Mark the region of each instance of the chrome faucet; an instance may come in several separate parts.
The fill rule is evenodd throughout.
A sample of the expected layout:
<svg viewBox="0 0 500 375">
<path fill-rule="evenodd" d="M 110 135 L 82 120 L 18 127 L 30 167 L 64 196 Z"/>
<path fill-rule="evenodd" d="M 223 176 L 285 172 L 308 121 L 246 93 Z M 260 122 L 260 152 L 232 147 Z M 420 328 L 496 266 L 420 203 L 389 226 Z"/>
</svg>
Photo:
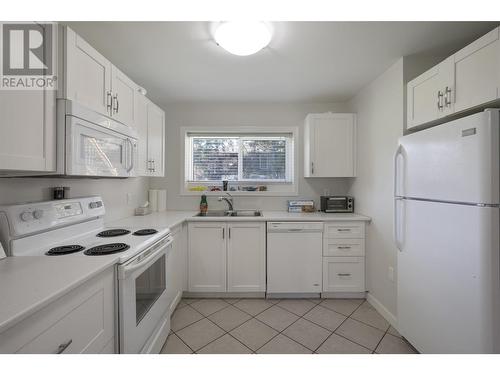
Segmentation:
<svg viewBox="0 0 500 375">
<path fill-rule="evenodd" d="M 218 200 L 219 202 L 224 201 L 228 204 L 229 211 L 231 212 L 234 210 L 233 203 L 234 205 L 234 200 L 231 194 L 227 193 L 226 193 L 228 197 L 222 197 L 224 196 L 218 197 Z"/>
</svg>

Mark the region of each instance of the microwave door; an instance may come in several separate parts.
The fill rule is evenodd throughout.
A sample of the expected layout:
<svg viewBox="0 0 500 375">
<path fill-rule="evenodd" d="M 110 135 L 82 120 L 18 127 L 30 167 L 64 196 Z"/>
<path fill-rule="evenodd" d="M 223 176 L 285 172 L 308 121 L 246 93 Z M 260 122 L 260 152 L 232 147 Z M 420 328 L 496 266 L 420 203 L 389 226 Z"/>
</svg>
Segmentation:
<svg viewBox="0 0 500 375">
<path fill-rule="evenodd" d="M 132 167 L 132 160 L 129 156 L 130 152 L 130 142 L 127 137 L 115 132 L 74 117 L 72 117 L 69 125 L 70 131 L 66 134 L 69 138 L 67 153 L 67 174 L 72 175 L 98 176 L 105 177 L 128 177 Z"/>
</svg>

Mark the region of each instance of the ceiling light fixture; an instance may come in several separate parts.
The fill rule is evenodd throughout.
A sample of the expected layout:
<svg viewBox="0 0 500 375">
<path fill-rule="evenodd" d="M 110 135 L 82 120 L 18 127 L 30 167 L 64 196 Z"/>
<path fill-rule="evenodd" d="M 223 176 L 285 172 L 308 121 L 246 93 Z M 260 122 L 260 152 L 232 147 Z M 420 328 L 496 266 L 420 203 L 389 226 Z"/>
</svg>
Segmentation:
<svg viewBox="0 0 500 375">
<path fill-rule="evenodd" d="M 214 36 L 216 43 L 227 51 L 235 55 L 242 56 L 247 56 L 256 53 L 268 45 L 271 39 L 271 29 L 263 22 L 254 21 L 236 22 L 231 21 L 220 23 L 215 30 Z"/>
</svg>

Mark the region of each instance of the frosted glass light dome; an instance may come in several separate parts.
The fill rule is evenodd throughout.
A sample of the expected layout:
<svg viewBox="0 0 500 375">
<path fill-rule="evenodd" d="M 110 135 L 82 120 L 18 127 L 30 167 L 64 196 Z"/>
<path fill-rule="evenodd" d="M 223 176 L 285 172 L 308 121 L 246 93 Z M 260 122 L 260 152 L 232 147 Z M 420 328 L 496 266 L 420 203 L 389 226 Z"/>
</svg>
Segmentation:
<svg viewBox="0 0 500 375">
<path fill-rule="evenodd" d="M 214 37 L 217 44 L 232 54 L 240 56 L 247 56 L 256 53 L 268 45 L 271 39 L 271 31 L 265 23 L 256 21 L 252 22 L 248 21 L 242 22 L 231 21 L 219 24 L 214 33 Z"/>
</svg>

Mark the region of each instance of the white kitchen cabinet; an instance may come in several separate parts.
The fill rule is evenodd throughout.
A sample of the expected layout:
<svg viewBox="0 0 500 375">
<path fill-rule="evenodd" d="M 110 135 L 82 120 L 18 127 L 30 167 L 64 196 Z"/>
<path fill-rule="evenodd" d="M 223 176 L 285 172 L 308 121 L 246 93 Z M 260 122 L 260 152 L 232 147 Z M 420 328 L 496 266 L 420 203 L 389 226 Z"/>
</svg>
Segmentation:
<svg viewBox="0 0 500 375">
<path fill-rule="evenodd" d="M 135 83 L 115 66 L 112 66 L 111 71 L 112 104 L 112 117 L 116 120 L 133 127 L 135 127 L 137 107 L 136 104 L 137 96 L 142 95 L 138 92 L 139 86 Z"/>
<path fill-rule="evenodd" d="M 159 177 L 164 176 L 165 152 L 165 115 L 163 110 L 157 106 L 144 96 L 140 94 L 137 97 L 137 117 L 136 126 L 138 133 L 138 176 L 152 176 Z"/>
<path fill-rule="evenodd" d="M 12 175 L 24 172 L 54 172 L 56 168 L 56 105 L 55 90 L 19 90 L 17 91 L 0 91 L 0 174 L 7 174 Z"/>
<path fill-rule="evenodd" d="M 227 292 L 266 292 L 266 254 L 265 231 L 265 224 L 257 222 L 246 222 L 244 223 L 228 223 L 227 228 L 228 232 L 227 241 Z"/>
<path fill-rule="evenodd" d="M 356 177 L 356 118 L 355 114 L 349 113 L 325 113 L 323 114 L 310 114 L 306 117 L 304 135 L 304 177 Z"/>
<path fill-rule="evenodd" d="M 134 127 L 137 115 L 137 107 L 136 103 L 139 86 L 128 77 L 82 38 L 71 29 L 67 27 L 63 28 L 65 35 L 65 42 L 63 51 L 65 64 L 64 69 L 64 81 L 61 97 L 75 101 L 94 111 L 108 116 L 130 127 Z"/>
<path fill-rule="evenodd" d="M 365 268 L 364 257 L 323 257 L 323 292 L 333 292 L 354 293 L 365 292 Z"/>
<path fill-rule="evenodd" d="M 407 84 L 407 128 L 411 128 L 425 123 L 434 121 L 452 113 L 451 99 L 450 96 L 452 91 L 453 81 L 453 58 L 449 58 L 438 65 L 430 69 Z"/>
<path fill-rule="evenodd" d="M 428 123 L 432 123 L 451 115 L 485 105 L 500 98 L 500 29 L 497 28 L 465 47 L 439 64 L 433 67 L 411 81 L 407 85 L 407 130 Z"/>
<path fill-rule="evenodd" d="M 111 116 L 112 100 L 111 84 L 112 80 L 112 63 L 109 61 L 82 38 L 69 28 L 65 28 L 65 49 L 64 90 L 63 97 L 80 103 L 88 108 L 105 115 Z"/>
<path fill-rule="evenodd" d="M 220 222 L 203 223 L 193 222 L 188 224 L 188 260 L 189 268 L 188 275 L 189 281 L 188 292 L 266 292 L 266 272 L 265 259 L 266 249 L 265 224 L 260 222 L 236 222 L 232 223 Z"/>
<path fill-rule="evenodd" d="M 21 175 L 38 174 L 46 172 L 55 172 L 56 168 L 56 96 L 57 90 L 0 90 L 0 175 Z M 58 61 L 53 61 L 53 71 L 58 72 Z M 58 40 L 57 30 L 54 31 L 54 41 Z M 44 51 L 49 54 L 53 51 Z"/>
<path fill-rule="evenodd" d="M 169 301 L 169 310 L 171 315 L 173 313 L 178 303 L 182 297 L 182 294 L 185 289 L 185 282 L 187 266 L 186 259 L 187 261 L 187 251 L 184 239 L 185 235 L 184 231 L 186 230 L 184 224 L 181 224 L 171 229 L 173 240 L 172 246 L 167 255 L 167 297 Z"/>
<path fill-rule="evenodd" d="M 499 98 L 500 84 L 500 50 L 499 27 L 490 32 L 453 55 L 454 73 L 454 84 L 451 101 L 454 107 L 454 112 L 458 112 L 472 108 L 482 104 L 490 102 Z"/>
<path fill-rule="evenodd" d="M 164 111 L 154 103 L 150 102 L 148 105 L 148 157 L 151 167 L 151 171 L 150 175 L 158 177 L 164 176 L 165 134 L 165 118 Z"/>
<path fill-rule="evenodd" d="M 336 221 L 324 223 L 323 242 L 323 293 L 365 293 L 365 222 L 361 221 Z"/>
<path fill-rule="evenodd" d="M 188 275 L 189 281 L 188 290 L 191 292 L 226 292 L 226 223 L 222 222 L 194 222 L 188 224 L 188 240 L 189 244 L 188 259 Z"/>
<path fill-rule="evenodd" d="M 63 353 L 67 354 L 84 353 L 104 353 L 115 352 L 115 321 L 114 298 L 114 267 L 108 269 L 24 320 L 0 334 L 0 353 L 25 353 L 48 354 Z"/>
</svg>

